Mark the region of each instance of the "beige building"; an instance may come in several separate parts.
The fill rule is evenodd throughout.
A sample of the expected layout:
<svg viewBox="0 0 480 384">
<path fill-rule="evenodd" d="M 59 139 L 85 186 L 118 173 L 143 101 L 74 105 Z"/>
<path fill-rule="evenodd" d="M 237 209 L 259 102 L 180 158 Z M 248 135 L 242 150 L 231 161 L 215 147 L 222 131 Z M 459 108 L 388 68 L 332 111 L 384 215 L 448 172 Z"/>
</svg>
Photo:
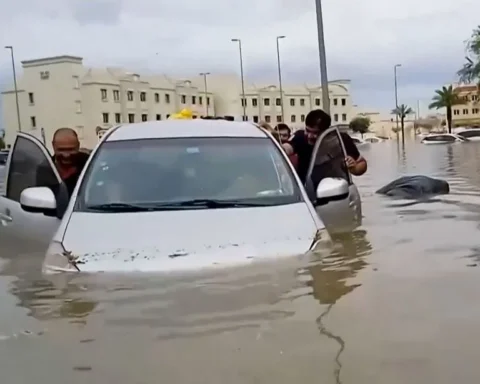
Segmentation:
<svg viewBox="0 0 480 384">
<path fill-rule="evenodd" d="M 369 117 L 371 124 L 368 130 L 377 136 L 395 139 L 397 138 L 396 126 L 397 128 L 396 116 L 395 114 L 387 113 L 383 113 L 379 111 L 375 111 L 362 108 L 355 106 L 353 110 L 354 117 L 358 116 Z M 414 138 L 415 136 L 414 124 L 416 117 L 414 113 L 407 116 L 404 121 L 405 138 Z M 400 129 L 400 120 L 398 123 Z M 398 134 L 401 135 L 401 130 Z"/>
<path fill-rule="evenodd" d="M 322 108 L 321 87 L 307 85 L 283 88 L 283 115 L 281 96 L 277 85 L 246 85 L 244 101 L 242 97 L 241 82 L 237 75 L 208 75 L 206 90 L 203 76 L 198 76 L 186 79 L 174 79 L 164 75 L 142 75 L 119 68 L 90 68 L 83 66 L 83 59 L 75 56 L 59 56 L 34 60 L 22 61 L 23 73 L 18 80 L 18 90 L 22 131 L 32 134 L 40 138 L 45 137 L 46 145 L 50 143 L 54 131 L 60 127 L 73 127 L 77 132 L 84 147 L 92 148 L 106 129 L 116 124 L 165 119 L 184 108 L 191 109 L 195 117 L 204 115 L 233 116 L 237 121 L 243 118 L 242 100 L 245 104 L 247 120 L 254 121 L 265 120 L 273 125 L 284 120 L 295 129 L 302 128 L 306 115 L 311 109 Z M 334 123 L 348 123 L 352 117 L 352 105 L 349 80 L 331 81 L 329 85 L 332 119 Z M 5 136 L 6 143 L 11 145 L 18 127 L 14 86 L 2 93 Z"/>
<path fill-rule="evenodd" d="M 480 127 L 480 97 L 479 90 L 477 85 L 457 85 L 453 88 L 461 98 L 464 104 L 454 106 L 452 112 L 452 123 L 453 127 L 459 127 L 463 126 L 472 127 Z"/>
</svg>

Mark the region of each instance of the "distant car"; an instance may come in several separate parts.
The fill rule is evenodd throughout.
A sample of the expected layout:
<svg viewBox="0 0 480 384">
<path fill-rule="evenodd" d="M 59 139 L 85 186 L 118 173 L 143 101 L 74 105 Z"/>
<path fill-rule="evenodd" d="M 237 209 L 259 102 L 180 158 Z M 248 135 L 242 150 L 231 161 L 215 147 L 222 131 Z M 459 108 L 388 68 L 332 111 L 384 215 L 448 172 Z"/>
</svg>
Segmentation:
<svg viewBox="0 0 480 384">
<path fill-rule="evenodd" d="M 0 199 L 0 241 L 3 257 L 16 257 L 20 254 L 40 253 L 44 258 L 44 272 L 74 271 L 97 272 L 165 271 L 193 269 L 247 262 L 251 260 L 303 254 L 315 247 L 319 238 L 330 239 L 325 227 L 333 232 L 351 230 L 361 223 L 361 203 L 359 194 L 345 166 L 345 150 L 338 131 L 334 127 L 322 134 L 315 147 L 306 185 L 302 185 L 284 151 L 268 132 L 251 123 L 204 120 L 169 120 L 116 126 L 107 132 L 93 151 L 69 202 L 48 151 L 38 139 L 25 133 L 18 133 L 6 170 L 6 192 Z M 37 185 L 35 168 L 46 163 L 50 165 L 51 173 L 46 185 Z"/>
<path fill-rule="evenodd" d="M 464 129 L 460 129 L 456 130 L 455 134 L 470 141 L 480 141 L 480 128 L 462 128 Z"/>
<path fill-rule="evenodd" d="M 352 136 L 351 137 L 353 141 L 356 145 L 358 147 L 367 146 L 371 143 L 370 142 L 358 137 Z"/>
<path fill-rule="evenodd" d="M 365 142 L 370 143 L 379 143 L 385 141 L 385 140 L 376 136 L 369 136 L 364 139 Z"/>
<path fill-rule="evenodd" d="M 9 151 L 0 150 L 0 165 L 5 165 L 7 161 L 9 153 Z"/>
<path fill-rule="evenodd" d="M 428 145 L 441 144 L 462 143 L 468 141 L 470 141 L 469 140 L 461 136 L 455 134 L 444 133 L 440 134 L 430 134 L 422 139 L 420 143 Z"/>
</svg>

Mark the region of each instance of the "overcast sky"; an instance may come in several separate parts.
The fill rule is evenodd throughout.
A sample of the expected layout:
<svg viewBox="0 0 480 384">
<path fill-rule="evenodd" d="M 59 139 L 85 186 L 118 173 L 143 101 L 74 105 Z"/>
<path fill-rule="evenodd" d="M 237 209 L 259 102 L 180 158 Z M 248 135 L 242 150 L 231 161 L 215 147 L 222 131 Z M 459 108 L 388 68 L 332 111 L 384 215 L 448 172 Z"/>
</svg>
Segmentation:
<svg viewBox="0 0 480 384">
<path fill-rule="evenodd" d="M 280 34 L 288 37 L 280 43 L 284 82 L 290 84 L 306 82 L 319 84 L 318 53 L 315 6 L 315 0 L 87 0 L 0 0 L 0 45 L 14 45 L 18 65 L 21 60 L 55 55 L 68 54 L 83 56 L 86 66 L 124 65 L 136 70 L 144 68 L 166 73 L 188 75 L 204 71 L 215 72 L 238 72 L 238 49 L 230 38 L 241 38 L 243 43 L 244 63 L 247 81 L 275 83 L 277 78 L 275 37 Z M 426 107 L 435 88 L 456 80 L 455 74 L 463 62 L 465 41 L 479 22 L 480 0 L 323 0 L 323 7 L 329 78 L 351 78 L 354 103 L 367 107 L 389 109 L 394 105 L 393 67 L 397 62 L 402 64 L 399 74 L 399 102 L 415 107 L 418 99 Z M 9 53 L 6 49 L 0 56 L 0 82 L 11 82 L 11 69 Z"/>
</svg>

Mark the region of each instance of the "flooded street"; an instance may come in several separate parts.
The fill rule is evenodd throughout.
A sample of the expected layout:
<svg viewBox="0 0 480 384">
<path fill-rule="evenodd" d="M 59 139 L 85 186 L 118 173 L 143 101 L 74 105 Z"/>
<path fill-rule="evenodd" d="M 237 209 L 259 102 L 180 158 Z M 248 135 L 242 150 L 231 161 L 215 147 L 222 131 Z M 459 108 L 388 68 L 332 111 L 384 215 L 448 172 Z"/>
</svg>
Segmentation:
<svg viewBox="0 0 480 384">
<path fill-rule="evenodd" d="M 2 260 L 0 243 L 0 375 L 2 383 L 69 384 L 79 383 L 156 384 L 160 382 L 189 384 L 262 383 L 424 384 L 469 383 L 480 381 L 480 369 L 477 362 L 480 349 L 475 337 L 480 319 L 480 308 L 477 304 L 480 290 L 480 143 L 428 146 L 407 142 L 404 152 L 394 142 L 374 144 L 360 150 L 369 161 L 368 174 L 355 180 L 362 194 L 364 218 L 363 227 L 339 239 L 331 255 L 320 261 L 283 260 L 273 263 L 194 276 L 170 277 L 149 275 L 123 276 L 84 276 L 68 282 L 64 276 L 48 282 L 40 274 L 41 260 L 26 259 Z M 451 194 L 422 202 L 401 201 L 375 195 L 374 191 L 403 174 L 422 174 L 446 179 L 451 185 Z"/>
</svg>

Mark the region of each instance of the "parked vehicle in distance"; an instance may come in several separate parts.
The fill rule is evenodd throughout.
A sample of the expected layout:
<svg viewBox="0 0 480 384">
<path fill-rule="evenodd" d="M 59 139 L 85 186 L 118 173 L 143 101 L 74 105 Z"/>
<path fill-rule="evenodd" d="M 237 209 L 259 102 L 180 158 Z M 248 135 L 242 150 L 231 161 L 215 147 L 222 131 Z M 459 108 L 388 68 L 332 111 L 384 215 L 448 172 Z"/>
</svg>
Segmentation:
<svg viewBox="0 0 480 384">
<path fill-rule="evenodd" d="M 464 128 L 456 130 L 455 134 L 470 141 L 480 141 L 480 128 Z"/>
<path fill-rule="evenodd" d="M 371 143 L 367 141 L 366 140 L 355 136 L 351 136 L 352 140 L 353 140 L 357 147 L 367 146 Z"/>
<path fill-rule="evenodd" d="M 365 142 L 370 143 L 377 143 L 384 142 L 385 140 L 376 136 L 369 136 L 364 139 Z"/>
<path fill-rule="evenodd" d="M 323 133 L 315 146 L 306 185 L 302 185 L 284 151 L 268 132 L 251 123 L 196 119 L 192 120 L 169 120 L 123 125 L 111 128 L 102 138 L 92 153 L 69 202 L 61 192 L 64 188 L 47 150 L 38 139 L 25 133 L 18 134 L 6 167 L 5 192 L 0 198 L 0 210 L 2 257 L 13 257 L 26 253 L 41 253 L 44 257 L 44 272 L 88 272 L 179 271 L 247 263 L 257 259 L 269 259 L 304 254 L 330 238 L 325 228 L 332 231 L 349 231 L 360 225 L 362 216 L 360 196 L 345 165 L 345 149 L 337 128 L 332 128 Z M 50 164 L 51 174 L 48 186 L 37 184 L 35 171 L 39 164 Z"/>
<path fill-rule="evenodd" d="M 5 165 L 7 161 L 9 153 L 9 151 L 4 150 L 0 150 L 0 166 L 3 165 Z"/>
<path fill-rule="evenodd" d="M 469 140 L 460 136 L 455 134 L 443 133 L 441 134 L 431 134 L 423 138 L 421 141 L 422 144 L 430 145 L 443 144 L 447 144 L 470 141 Z"/>
</svg>

